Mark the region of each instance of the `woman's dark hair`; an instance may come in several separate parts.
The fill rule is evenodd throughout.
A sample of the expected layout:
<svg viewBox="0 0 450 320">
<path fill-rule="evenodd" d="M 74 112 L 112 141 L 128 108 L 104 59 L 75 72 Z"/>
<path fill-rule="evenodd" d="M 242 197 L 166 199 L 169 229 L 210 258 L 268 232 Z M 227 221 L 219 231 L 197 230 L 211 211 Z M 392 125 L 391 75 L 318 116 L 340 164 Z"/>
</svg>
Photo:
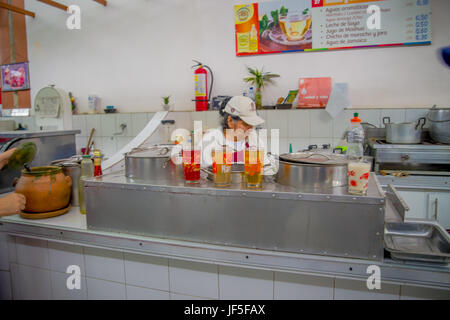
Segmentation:
<svg viewBox="0 0 450 320">
<path fill-rule="evenodd" d="M 228 126 L 228 117 L 231 117 L 233 120 L 238 121 L 236 120 L 241 120 L 240 117 L 232 115 L 224 111 L 225 108 L 228 103 L 231 99 L 232 97 L 230 96 L 225 99 L 224 100 L 221 105 L 219 111 L 219 113 L 221 117 L 220 121 L 222 129 L 229 129 Z"/>
</svg>

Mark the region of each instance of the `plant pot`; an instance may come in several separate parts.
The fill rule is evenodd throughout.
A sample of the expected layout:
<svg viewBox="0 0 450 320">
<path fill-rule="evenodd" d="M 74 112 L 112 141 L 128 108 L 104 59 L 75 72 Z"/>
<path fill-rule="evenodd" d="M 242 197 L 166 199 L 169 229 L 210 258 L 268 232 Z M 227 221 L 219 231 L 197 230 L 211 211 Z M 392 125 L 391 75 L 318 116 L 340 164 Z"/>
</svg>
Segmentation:
<svg viewBox="0 0 450 320">
<path fill-rule="evenodd" d="M 262 110 L 262 96 L 261 89 L 257 89 L 255 93 L 255 102 L 256 108 L 260 110 L 261 108 Z"/>
<path fill-rule="evenodd" d="M 15 186 L 15 192 L 22 194 L 26 197 L 26 206 L 24 211 L 32 213 L 41 213 L 50 212 L 66 208 L 69 204 L 71 193 L 72 179 L 68 176 L 64 175 L 62 168 L 55 166 L 49 166 L 45 167 L 33 167 L 29 173 L 27 170 L 22 170 L 22 175 L 18 180 Z"/>
</svg>

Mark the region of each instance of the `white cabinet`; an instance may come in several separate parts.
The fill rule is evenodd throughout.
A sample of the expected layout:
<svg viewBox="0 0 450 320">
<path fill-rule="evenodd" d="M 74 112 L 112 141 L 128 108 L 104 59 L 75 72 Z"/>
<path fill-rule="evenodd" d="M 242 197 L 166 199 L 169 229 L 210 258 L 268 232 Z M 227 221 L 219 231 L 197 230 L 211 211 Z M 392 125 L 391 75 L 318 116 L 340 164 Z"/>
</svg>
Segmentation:
<svg viewBox="0 0 450 320">
<path fill-rule="evenodd" d="M 437 192 L 415 191 L 398 190 L 401 196 L 407 204 L 410 210 L 406 214 L 406 219 L 424 219 L 437 220 L 445 230 L 450 230 L 450 192 Z"/>
<path fill-rule="evenodd" d="M 432 218 L 428 216 L 428 198 L 426 192 L 414 191 L 400 191 L 399 189 L 399 193 L 408 205 L 409 209 L 406 213 L 406 218 L 413 219 L 429 219 Z"/>
<path fill-rule="evenodd" d="M 450 193 L 428 193 L 428 214 L 430 219 L 437 220 L 444 229 L 450 230 Z"/>
</svg>

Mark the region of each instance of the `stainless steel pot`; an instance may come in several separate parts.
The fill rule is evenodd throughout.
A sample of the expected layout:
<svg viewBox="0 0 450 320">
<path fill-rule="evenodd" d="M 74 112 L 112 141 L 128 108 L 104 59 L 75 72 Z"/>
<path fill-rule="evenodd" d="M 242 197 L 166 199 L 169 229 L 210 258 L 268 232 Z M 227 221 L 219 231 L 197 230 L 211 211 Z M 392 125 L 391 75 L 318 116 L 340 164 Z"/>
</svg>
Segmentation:
<svg viewBox="0 0 450 320">
<path fill-rule="evenodd" d="M 422 134 L 422 130 L 426 122 L 426 118 L 420 118 L 417 122 L 403 123 L 391 123 L 389 117 L 383 118 L 383 123 L 386 128 L 386 142 L 394 144 L 416 144 L 421 143 Z"/>
<path fill-rule="evenodd" d="M 450 108 L 438 108 L 437 109 L 435 105 L 430 111 L 427 118 L 431 123 L 430 132 L 431 137 L 437 142 L 441 143 L 450 144 Z"/>
<path fill-rule="evenodd" d="M 61 166 L 63 170 L 63 172 L 66 176 L 70 176 L 72 180 L 71 195 L 71 202 L 72 206 L 79 206 L 79 198 L 78 185 L 81 174 L 81 166 L 79 163 L 75 162 L 64 162 L 57 165 Z"/>
<path fill-rule="evenodd" d="M 81 174 L 81 156 L 73 156 L 73 157 L 66 159 L 55 160 L 50 163 L 53 165 L 62 167 L 63 171 L 65 175 L 70 177 L 72 181 L 71 194 L 71 202 L 72 206 L 79 206 L 79 198 L 78 185 Z"/>
<path fill-rule="evenodd" d="M 319 154 L 311 152 L 303 152 L 299 153 L 280 155 L 279 168 L 276 178 L 276 182 L 288 186 L 298 189 L 304 192 L 321 192 L 336 187 L 343 187 L 348 185 L 348 173 L 347 160 L 345 156 L 336 154 Z"/>
<path fill-rule="evenodd" d="M 161 145 L 148 148 L 137 148 L 126 154 L 125 155 L 125 176 L 136 180 L 153 181 L 176 181 L 183 178 L 182 169 L 182 165 L 176 165 L 171 159 L 171 155 L 173 146 L 167 145 Z"/>
</svg>

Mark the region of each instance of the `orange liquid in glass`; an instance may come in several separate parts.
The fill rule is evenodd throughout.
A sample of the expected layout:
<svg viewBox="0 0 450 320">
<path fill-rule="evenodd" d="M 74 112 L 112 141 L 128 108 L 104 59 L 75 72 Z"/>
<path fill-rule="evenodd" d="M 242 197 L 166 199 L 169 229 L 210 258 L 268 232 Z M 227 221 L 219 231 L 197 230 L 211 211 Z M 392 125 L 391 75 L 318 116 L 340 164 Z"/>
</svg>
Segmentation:
<svg viewBox="0 0 450 320">
<path fill-rule="evenodd" d="M 263 177 L 262 175 L 262 171 L 264 160 L 264 152 L 261 150 L 245 150 L 245 176 L 247 187 L 254 188 L 258 188 L 262 186 L 262 181 Z"/>
</svg>

